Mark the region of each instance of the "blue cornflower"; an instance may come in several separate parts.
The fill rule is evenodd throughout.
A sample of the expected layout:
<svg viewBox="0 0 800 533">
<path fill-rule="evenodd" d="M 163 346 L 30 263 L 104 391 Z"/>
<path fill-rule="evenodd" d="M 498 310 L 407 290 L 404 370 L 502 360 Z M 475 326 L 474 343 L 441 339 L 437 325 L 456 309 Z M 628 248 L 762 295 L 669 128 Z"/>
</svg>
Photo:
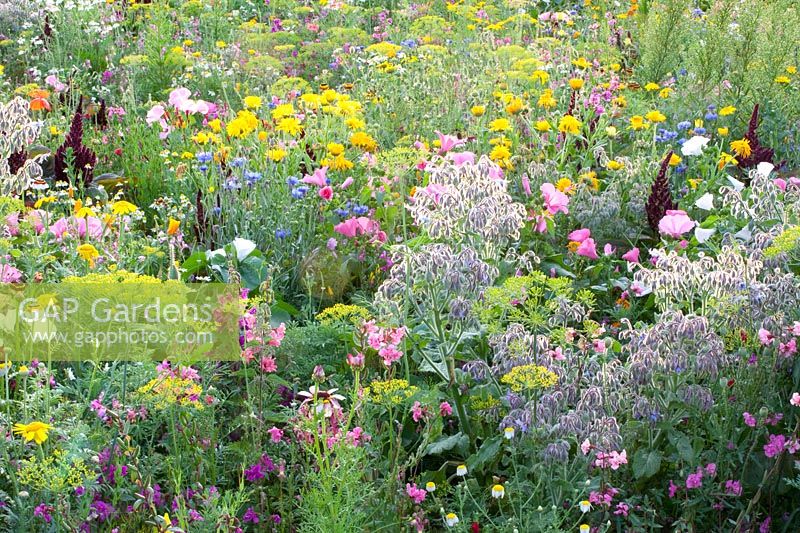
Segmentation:
<svg viewBox="0 0 800 533">
<path fill-rule="evenodd" d="M 198 152 L 195 156 L 198 162 L 203 163 L 207 163 L 211 161 L 212 161 L 213 157 L 211 152 Z"/>
<path fill-rule="evenodd" d="M 356 205 L 353 209 L 353 213 L 356 215 L 361 216 L 366 215 L 369 210 L 369 208 L 365 205 Z"/>
<path fill-rule="evenodd" d="M 678 130 L 685 130 L 689 129 L 692 125 L 690 121 L 681 121 L 676 126 Z"/>
<path fill-rule="evenodd" d="M 223 186 L 224 189 L 229 191 L 232 190 L 240 189 L 241 185 L 237 177 L 233 177 L 226 180 Z"/>
<path fill-rule="evenodd" d="M 280 239 L 284 239 L 290 236 L 291 234 L 291 230 L 287 229 L 279 229 L 275 231 L 275 234 L 276 238 Z"/>
<path fill-rule="evenodd" d="M 343 218 L 347 217 L 349 215 L 349 211 L 346 209 L 342 208 L 338 208 L 334 210 L 334 213 L 340 217 Z"/>
<path fill-rule="evenodd" d="M 215 216 L 219 216 L 221 213 L 221 208 L 217 206 L 216 206 L 212 208 L 212 212 Z"/>
<path fill-rule="evenodd" d="M 202 164 L 203 165 L 199 165 L 198 169 L 202 172 L 207 172 L 209 168 L 208 165 Z"/>
<path fill-rule="evenodd" d="M 239 168 L 243 167 L 246 162 L 246 159 L 242 157 L 236 157 L 238 158 L 234 158 L 231 162 L 230 165 L 235 168 Z"/>
<path fill-rule="evenodd" d="M 244 171 L 244 178 L 247 184 L 251 186 L 261 180 L 263 176 L 260 172 L 252 171 Z"/>
<path fill-rule="evenodd" d="M 291 187 L 293 187 L 300 183 L 300 179 L 294 176 L 290 176 L 286 178 L 286 184 Z"/>
<path fill-rule="evenodd" d="M 705 114 L 705 120 L 712 121 L 717 120 L 718 116 L 716 113 L 710 112 Z"/>
<path fill-rule="evenodd" d="M 295 199 L 301 199 L 305 196 L 309 189 L 307 186 L 299 186 L 292 189 L 291 194 Z"/>
<path fill-rule="evenodd" d="M 707 130 L 705 128 L 701 127 L 697 127 L 694 131 L 695 135 L 703 135 L 705 134 Z"/>
</svg>

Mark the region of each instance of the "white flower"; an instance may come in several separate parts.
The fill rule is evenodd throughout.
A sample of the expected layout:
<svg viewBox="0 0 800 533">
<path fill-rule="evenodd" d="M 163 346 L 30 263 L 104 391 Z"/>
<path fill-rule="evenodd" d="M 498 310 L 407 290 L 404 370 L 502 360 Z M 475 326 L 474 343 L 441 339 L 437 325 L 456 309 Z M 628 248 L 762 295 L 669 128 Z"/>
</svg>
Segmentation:
<svg viewBox="0 0 800 533">
<path fill-rule="evenodd" d="M 735 238 L 740 240 L 746 242 L 750 240 L 752 236 L 752 233 L 746 225 L 743 229 L 736 233 L 734 235 Z"/>
<path fill-rule="evenodd" d="M 704 243 L 717 231 L 713 228 L 709 229 L 703 229 L 698 226 L 695 229 L 694 233 L 695 237 L 700 244 Z"/>
<path fill-rule="evenodd" d="M 449 513 L 445 516 L 445 520 L 448 527 L 452 527 L 456 525 L 459 521 L 459 520 L 458 516 L 454 513 Z"/>
<path fill-rule="evenodd" d="M 512 427 L 506 427 L 504 430 L 504 438 L 508 440 L 510 440 L 514 438 L 515 432 L 514 428 Z"/>
<path fill-rule="evenodd" d="M 237 253 L 237 259 L 241 261 L 248 257 L 256 248 L 256 244 L 252 241 L 245 239 L 239 238 L 235 238 L 232 243 Z"/>
<path fill-rule="evenodd" d="M 702 151 L 705 146 L 710 142 L 710 139 L 705 137 L 699 136 L 693 136 L 692 138 L 684 142 L 681 148 L 681 153 L 685 156 L 697 156 L 702 155 Z"/>
<path fill-rule="evenodd" d="M 757 165 L 757 174 L 767 179 L 774 168 L 774 165 L 768 162 L 762 162 Z"/>
<path fill-rule="evenodd" d="M 505 495 L 505 490 L 503 485 L 499 484 L 495 484 L 492 488 L 491 493 L 493 498 L 498 499 L 502 499 Z"/>
<path fill-rule="evenodd" d="M 586 513 L 590 511 L 591 509 L 591 504 L 588 500 L 584 500 L 580 502 L 579 503 L 579 507 L 582 513 Z"/>
<path fill-rule="evenodd" d="M 436 485 L 434 482 L 430 481 L 428 483 L 427 481 L 425 488 L 427 492 L 434 492 L 436 489 Z"/>
<path fill-rule="evenodd" d="M 579 527 L 579 529 L 580 533 L 589 533 L 590 531 L 590 526 L 586 524 L 581 524 Z"/>
<path fill-rule="evenodd" d="M 708 211 L 714 209 L 713 201 L 715 197 L 710 193 L 705 193 L 695 202 L 695 206 L 701 209 Z"/>
<path fill-rule="evenodd" d="M 467 475 L 467 468 L 466 466 L 462 464 L 457 467 L 456 474 L 457 475 L 462 477 Z"/>
<path fill-rule="evenodd" d="M 727 176 L 728 181 L 736 192 L 740 192 L 742 191 L 744 187 L 744 183 L 738 180 L 737 180 L 731 176 Z"/>
</svg>

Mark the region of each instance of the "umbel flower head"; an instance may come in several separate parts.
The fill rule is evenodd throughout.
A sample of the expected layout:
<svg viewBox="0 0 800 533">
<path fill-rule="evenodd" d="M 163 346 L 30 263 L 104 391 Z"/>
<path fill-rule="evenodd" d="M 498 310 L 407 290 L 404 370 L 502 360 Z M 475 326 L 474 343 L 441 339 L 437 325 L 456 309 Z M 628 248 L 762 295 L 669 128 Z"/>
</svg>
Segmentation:
<svg viewBox="0 0 800 533">
<path fill-rule="evenodd" d="M 658 232 L 659 227 L 659 223 L 668 211 L 677 210 L 677 205 L 673 202 L 670 184 L 667 175 L 667 170 L 674 151 L 670 151 L 665 157 L 661 164 L 658 174 L 655 181 L 652 186 L 650 195 L 645 205 L 645 209 L 647 216 L 648 224 L 654 232 Z"/>
</svg>

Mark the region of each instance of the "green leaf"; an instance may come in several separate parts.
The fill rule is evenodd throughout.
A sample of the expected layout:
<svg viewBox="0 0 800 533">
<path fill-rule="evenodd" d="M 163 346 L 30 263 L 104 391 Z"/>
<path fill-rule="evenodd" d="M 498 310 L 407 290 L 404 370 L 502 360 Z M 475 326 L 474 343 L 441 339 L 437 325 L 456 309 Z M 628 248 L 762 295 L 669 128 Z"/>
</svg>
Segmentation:
<svg viewBox="0 0 800 533">
<path fill-rule="evenodd" d="M 466 462 L 470 472 L 475 471 L 480 471 L 484 466 L 495 458 L 501 449 L 503 437 L 498 435 L 483 442 L 477 452 L 468 458 Z"/>
<path fill-rule="evenodd" d="M 669 439 L 670 441 L 676 449 L 681 459 L 692 466 L 695 461 L 695 453 L 690 440 L 686 435 L 679 432 L 669 434 Z"/>
<path fill-rule="evenodd" d="M 633 472 L 636 479 L 646 479 L 655 475 L 660 469 L 662 458 L 660 452 L 653 450 L 640 449 L 635 454 L 633 462 Z"/>
<path fill-rule="evenodd" d="M 469 444 L 468 437 L 460 432 L 453 435 L 445 437 L 428 445 L 425 451 L 425 455 L 439 455 L 446 451 L 455 450 L 465 450 Z"/>
</svg>

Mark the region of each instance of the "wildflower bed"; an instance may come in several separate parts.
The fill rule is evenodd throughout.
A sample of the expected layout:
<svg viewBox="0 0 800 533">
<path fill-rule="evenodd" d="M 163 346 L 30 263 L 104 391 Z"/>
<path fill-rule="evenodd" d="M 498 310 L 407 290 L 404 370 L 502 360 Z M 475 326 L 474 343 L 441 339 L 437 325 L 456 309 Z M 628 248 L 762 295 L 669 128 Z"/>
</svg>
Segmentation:
<svg viewBox="0 0 800 533">
<path fill-rule="evenodd" d="M 288 532 L 437 531 L 491 532 L 800 531 L 800 245 L 800 81 L 797 72 L 800 13 L 795 1 L 681 0 L 580 1 L 490 0 L 212 0 L 14 0 L 0 5 L 0 423 L 0 531 L 284 531 Z M 146 287 L 141 292 L 177 299 L 184 284 L 222 283 L 235 291 L 217 300 L 211 324 L 234 312 L 235 360 L 135 359 L 124 351 L 111 356 L 66 358 L 60 350 L 24 350 L 13 337 L 14 292 L 39 284 Z M 46 307 L 53 297 L 43 295 L 31 306 Z"/>
</svg>

